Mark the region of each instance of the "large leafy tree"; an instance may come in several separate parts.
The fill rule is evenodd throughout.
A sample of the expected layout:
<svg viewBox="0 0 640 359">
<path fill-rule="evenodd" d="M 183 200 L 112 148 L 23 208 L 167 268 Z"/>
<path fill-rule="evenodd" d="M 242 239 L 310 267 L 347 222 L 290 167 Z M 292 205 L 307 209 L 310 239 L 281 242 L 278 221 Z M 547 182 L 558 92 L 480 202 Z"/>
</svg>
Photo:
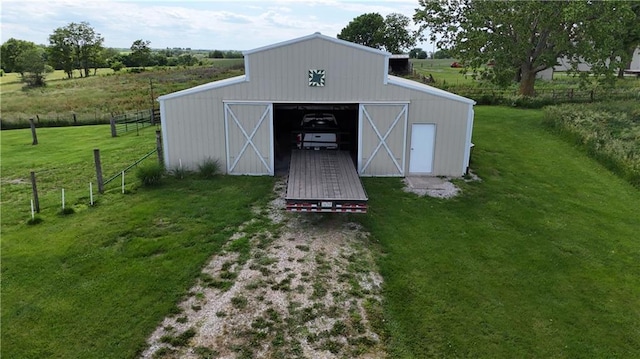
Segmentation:
<svg viewBox="0 0 640 359">
<path fill-rule="evenodd" d="M 401 53 L 416 45 L 416 36 L 409 29 L 411 19 L 401 14 L 393 13 L 384 18 L 379 13 L 367 13 L 354 18 L 337 36 L 337 38 L 371 47 L 385 50 L 392 53 Z"/>
<path fill-rule="evenodd" d="M 23 52 L 16 58 L 16 62 L 21 68 L 23 70 L 22 79 L 28 86 L 36 87 L 45 85 L 45 74 L 54 70 L 46 64 L 45 57 L 45 49 L 38 47 L 33 47 Z"/>
<path fill-rule="evenodd" d="M 22 75 L 24 72 L 21 61 L 17 61 L 21 54 L 29 50 L 35 49 L 37 46 L 32 42 L 10 38 L 0 47 L 0 65 L 3 70 L 8 73 L 11 72 L 16 72 Z"/>
<path fill-rule="evenodd" d="M 408 28 L 411 24 L 411 19 L 404 15 L 396 13 L 391 13 L 385 17 L 384 25 L 383 46 L 386 51 L 397 54 L 403 53 L 416 45 L 416 35 Z"/>
<path fill-rule="evenodd" d="M 379 13 L 368 13 L 355 17 L 337 36 L 337 38 L 374 48 L 382 48 L 384 35 L 384 19 Z"/>
<path fill-rule="evenodd" d="M 564 0 L 554 1 L 533 0 L 529 1 L 442 0 L 420 0 L 413 20 L 424 28 L 429 28 L 431 40 L 436 41 L 439 47 L 451 49 L 454 56 L 460 60 L 476 74 L 483 72 L 499 84 L 506 84 L 513 80 L 519 82 L 519 93 L 526 96 L 533 96 L 536 74 L 557 64 L 558 58 L 566 57 L 575 65 L 582 61 L 592 64 L 592 73 L 611 77 L 627 56 L 621 48 L 619 38 L 627 29 L 629 20 L 633 15 L 630 4 L 625 2 L 577 1 Z M 494 65 L 490 69 L 485 66 L 490 62 Z"/>
<path fill-rule="evenodd" d="M 54 66 L 63 68 L 69 76 L 72 76 L 72 72 L 67 72 L 70 61 L 72 69 L 76 69 L 80 70 L 80 75 L 89 76 L 89 70 L 97 64 L 101 62 L 101 57 L 104 39 L 85 21 L 80 23 L 71 23 L 67 26 L 56 29 L 49 39 L 51 47 L 50 54 L 55 56 Z"/>
<path fill-rule="evenodd" d="M 130 48 L 131 52 L 129 56 L 130 58 L 131 66 L 139 66 L 143 67 L 149 65 L 152 59 L 150 46 L 150 41 L 146 40 L 139 39 L 134 41 Z"/>
<path fill-rule="evenodd" d="M 59 70 L 63 70 L 66 74 L 68 78 L 72 78 L 76 62 L 73 45 L 71 41 L 71 35 L 68 29 L 64 28 L 58 28 L 49 37 L 50 46 L 47 49 L 49 56 L 48 56 L 50 65 Z"/>
</svg>

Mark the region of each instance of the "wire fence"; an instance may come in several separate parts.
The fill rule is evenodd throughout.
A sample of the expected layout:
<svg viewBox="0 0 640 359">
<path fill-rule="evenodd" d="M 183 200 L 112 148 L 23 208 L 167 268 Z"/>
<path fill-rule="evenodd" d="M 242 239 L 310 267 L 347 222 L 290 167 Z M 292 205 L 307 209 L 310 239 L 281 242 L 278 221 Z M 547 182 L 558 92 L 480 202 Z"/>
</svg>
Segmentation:
<svg viewBox="0 0 640 359">
<path fill-rule="evenodd" d="M 160 123 L 160 114 L 159 109 L 152 109 L 130 112 L 112 116 L 110 123 L 111 123 L 112 135 L 114 138 L 118 134 L 123 134 L 134 131 L 138 134 L 140 129 L 158 124 Z"/>
<path fill-rule="evenodd" d="M 100 113 L 96 112 L 92 114 L 82 113 L 81 114 L 73 113 L 36 114 L 29 117 L 21 117 L 12 119 L 0 118 L 0 129 L 4 130 L 30 128 L 30 119 L 33 119 L 35 126 L 39 128 L 52 127 L 60 127 L 86 125 L 107 124 L 115 122 L 117 133 L 125 133 L 133 131 L 138 131 L 142 128 L 160 123 L 160 113 L 159 109 L 153 108 L 138 110 L 119 113 Z"/>
<path fill-rule="evenodd" d="M 150 152 L 146 154 L 142 157 L 129 166 L 110 177 L 106 180 L 104 182 L 105 187 L 108 183 L 109 183 L 115 180 L 116 178 L 124 176 L 124 174 L 130 170 L 135 167 L 140 163 L 155 153 L 157 153 L 157 149 L 155 149 Z"/>
</svg>

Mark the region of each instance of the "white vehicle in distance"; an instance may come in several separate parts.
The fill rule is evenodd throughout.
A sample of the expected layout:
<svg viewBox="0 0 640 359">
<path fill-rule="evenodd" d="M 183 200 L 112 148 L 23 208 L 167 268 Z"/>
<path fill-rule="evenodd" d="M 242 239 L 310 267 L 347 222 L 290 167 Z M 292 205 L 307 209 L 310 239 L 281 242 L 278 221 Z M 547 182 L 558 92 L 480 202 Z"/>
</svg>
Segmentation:
<svg viewBox="0 0 640 359">
<path fill-rule="evenodd" d="M 316 150 L 325 149 L 338 149 L 338 125 L 335 116 L 329 113 L 310 113 L 303 116 L 301 123 L 301 133 L 297 134 L 296 140 L 298 149 L 312 149 Z"/>
</svg>

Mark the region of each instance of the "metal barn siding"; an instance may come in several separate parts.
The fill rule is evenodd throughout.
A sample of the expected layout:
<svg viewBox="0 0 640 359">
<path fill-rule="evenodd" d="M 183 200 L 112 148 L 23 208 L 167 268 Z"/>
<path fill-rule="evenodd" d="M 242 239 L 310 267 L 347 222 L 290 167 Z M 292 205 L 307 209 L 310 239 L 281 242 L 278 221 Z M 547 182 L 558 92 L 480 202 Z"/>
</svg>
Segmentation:
<svg viewBox="0 0 640 359">
<path fill-rule="evenodd" d="M 169 170 L 178 168 L 181 163 L 184 169 L 194 170 L 207 158 L 222 160 L 220 155 L 225 153 L 224 123 L 221 111 L 218 110 L 218 104 L 197 96 L 189 96 L 166 101 L 163 105 L 165 114 L 162 122 L 164 146 L 165 165 Z M 166 117 L 173 120 L 166 122 Z"/>
<path fill-rule="evenodd" d="M 181 160 L 184 167 L 193 169 L 206 158 L 218 159 L 228 174 L 273 174 L 273 103 L 307 103 L 326 104 L 347 103 L 360 105 L 359 117 L 358 170 L 361 176 L 409 176 L 411 130 L 413 124 L 435 124 L 434 157 L 431 175 L 462 176 L 468 166 L 474 101 L 416 82 L 388 75 L 388 53 L 317 34 L 304 37 L 245 52 L 245 75 L 214 82 L 160 97 L 166 164 L 169 169 L 176 168 Z M 325 70 L 325 86 L 309 86 L 308 70 Z"/>
<path fill-rule="evenodd" d="M 435 124 L 436 128 L 436 134 L 433 164 L 433 175 L 450 176 L 460 176 L 464 174 L 463 163 L 464 163 L 466 135 L 467 129 L 467 121 L 457 120 L 450 119 L 467 119 L 468 115 L 468 106 L 449 101 L 433 100 L 418 100 L 412 101 L 410 110 L 407 140 L 407 154 L 411 145 L 411 124 Z M 409 158 L 407 158 L 407 174 L 409 174 L 408 164 Z"/>
<path fill-rule="evenodd" d="M 277 100 L 309 102 L 343 102 L 348 99 L 356 102 L 377 99 L 382 100 L 386 92 L 384 88 L 384 74 L 381 70 L 386 62 L 386 57 L 366 49 L 361 49 L 343 45 L 321 38 L 314 38 L 289 45 L 281 46 L 254 53 L 249 53 L 248 58 L 250 87 L 247 92 L 233 92 L 233 98 L 251 100 Z M 308 71 L 325 70 L 325 87 L 311 87 L 308 83 Z M 353 66 L 348 64 L 358 64 Z"/>
</svg>

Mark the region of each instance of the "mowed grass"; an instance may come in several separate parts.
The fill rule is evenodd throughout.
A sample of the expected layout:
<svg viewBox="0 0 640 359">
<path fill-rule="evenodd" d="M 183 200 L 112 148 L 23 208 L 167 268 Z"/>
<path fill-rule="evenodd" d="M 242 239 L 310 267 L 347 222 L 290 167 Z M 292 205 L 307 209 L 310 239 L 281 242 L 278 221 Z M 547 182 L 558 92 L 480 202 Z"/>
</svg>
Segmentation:
<svg viewBox="0 0 640 359">
<path fill-rule="evenodd" d="M 631 358 L 640 356 L 640 248 L 637 238 L 640 231 L 639 191 L 566 142 L 543 128 L 542 111 L 492 107 L 476 107 L 472 167 L 484 181 L 460 184 L 464 193 L 455 199 L 445 200 L 419 197 L 403 192 L 400 179 L 363 179 L 370 198 L 370 214 L 352 217 L 363 222 L 383 250 L 378 262 L 384 279 L 385 313 L 391 358 L 454 357 L 493 358 Z M 175 313 L 175 305 L 193 282 L 207 258 L 218 251 L 240 223 L 252 217 L 251 206 L 264 204 L 270 197 L 272 178 L 221 176 L 209 181 L 192 177 L 183 180 L 169 179 L 158 188 L 129 187 L 125 196 L 115 186 L 92 208 L 78 204 L 76 214 L 58 216 L 57 199 L 44 206 L 41 224 L 27 227 L 29 183 L 6 185 L 33 167 L 60 169 L 43 187 L 57 188 L 75 181 L 64 171 L 92 174 L 92 147 L 114 149 L 103 161 L 125 152 L 136 159 L 155 143 L 152 130 L 138 136 L 108 138 L 108 125 L 40 130 L 41 145 L 60 140 L 54 147 L 31 147 L 29 130 L 2 131 L 2 356 L 9 358 L 59 357 L 64 358 L 119 358 L 135 356 L 144 346 L 145 340 L 166 314 Z M 79 185 L 89 180 L 83 175 L 77 175 Z M 41 155 L 38 166 L 30 164 Z"/>
<path fill-rule="evenodd" d="M 472 166 L 483 182 L 459 183 L 464 192 L 460 197 L 448 200 L 422 198 L 403 192 L 400 180 L 389 179 L 364 179 L 370 199 L 370 213 L 365 217 L 358 217 L 381 243 L 384 253 L 378 262 L 385 280 L 385 315 L 391 340 L 391 356 L 398 358 L 459 357 L 482 358 L 638 358 L 640 354 L 640 195 L 637 189 L 611 173 L 579 150 L 543 129 L 541 111 L 478 106 L 474 130 Z"/>
<path fill-rule="evenodd" d="M 64 216 L 59 214 L 58 199 L 49 199 L 48 190 L 77 182 L 84 187 L 85 171 L 93 166 L 91 147 L 103 148 L 103 163 L 118 163 L 115 168 L 129 162 L 128 157 L 137 158 L 155 143 L 153 130 L 137 136 L 109 138 L 108 126 L 84 126 L 58 129 L 42 129 L 39 133 L 41 145 L 30 147 L 27 130 L 2 131 L 2 218 L 1 265 L 2 271 L 1 356 L 8 358 L 134 358 L 145 346 L 146 338 L 166 315 L 176 312 L 176 304 L 192 284 L 208 258 L 217 252 L 241 223 L 255 216 L 250 209 L 267 201 L 273 184 L 271 178 L 221 176 L 208 180 L 193 176 L 180 180 L 168 178 L 160 187 L 146 188 L 130 183 L 124 196 L 117 188 L 97 197 L 96 207 L 88 207 L 88 192 L 83 199 L 70 192 L 77 212 Z M 43 223 L 27 226 L 30 184 L 6 182 L 21 177 L 32 165 L 40 171 L 56 169 L 53 178 L 40 177 Z"/>
<path fill-rule="evenodd" d="M 98 192 L 94 156 L 94 149 L 100 150 L 104 179 L 119 173 L 144 155 L 155 149 L 155 128 L 149 127 L 137 133 L 128 133 L 115 138 L 111 138 L 109 125 L 37 129 L 38 145 L 32 145 L 31 130 L 9 130 L 0 132 L 2 159 L 2 219 L 3 227 L 18 224 L 29 216 L 32 196 L 30 172 L 35 171 L 41 210 L 45 216 L 61 210 L 61 191 L 65 189 L 66 204 L 70 207 L 76 206 L 78 210 L 86 209 L 90 202 L 89 182 L 92 182 L 94 193 Z M 121 183 L 119 178 L 105 187 L 109 191 L 119 191 Z M 130 171 L 125 177 L 125 184 L 135 181 L 135 177 Z M 157 156 L 151 156 L 148 161 L 157 160 Z"/>
</svg>

